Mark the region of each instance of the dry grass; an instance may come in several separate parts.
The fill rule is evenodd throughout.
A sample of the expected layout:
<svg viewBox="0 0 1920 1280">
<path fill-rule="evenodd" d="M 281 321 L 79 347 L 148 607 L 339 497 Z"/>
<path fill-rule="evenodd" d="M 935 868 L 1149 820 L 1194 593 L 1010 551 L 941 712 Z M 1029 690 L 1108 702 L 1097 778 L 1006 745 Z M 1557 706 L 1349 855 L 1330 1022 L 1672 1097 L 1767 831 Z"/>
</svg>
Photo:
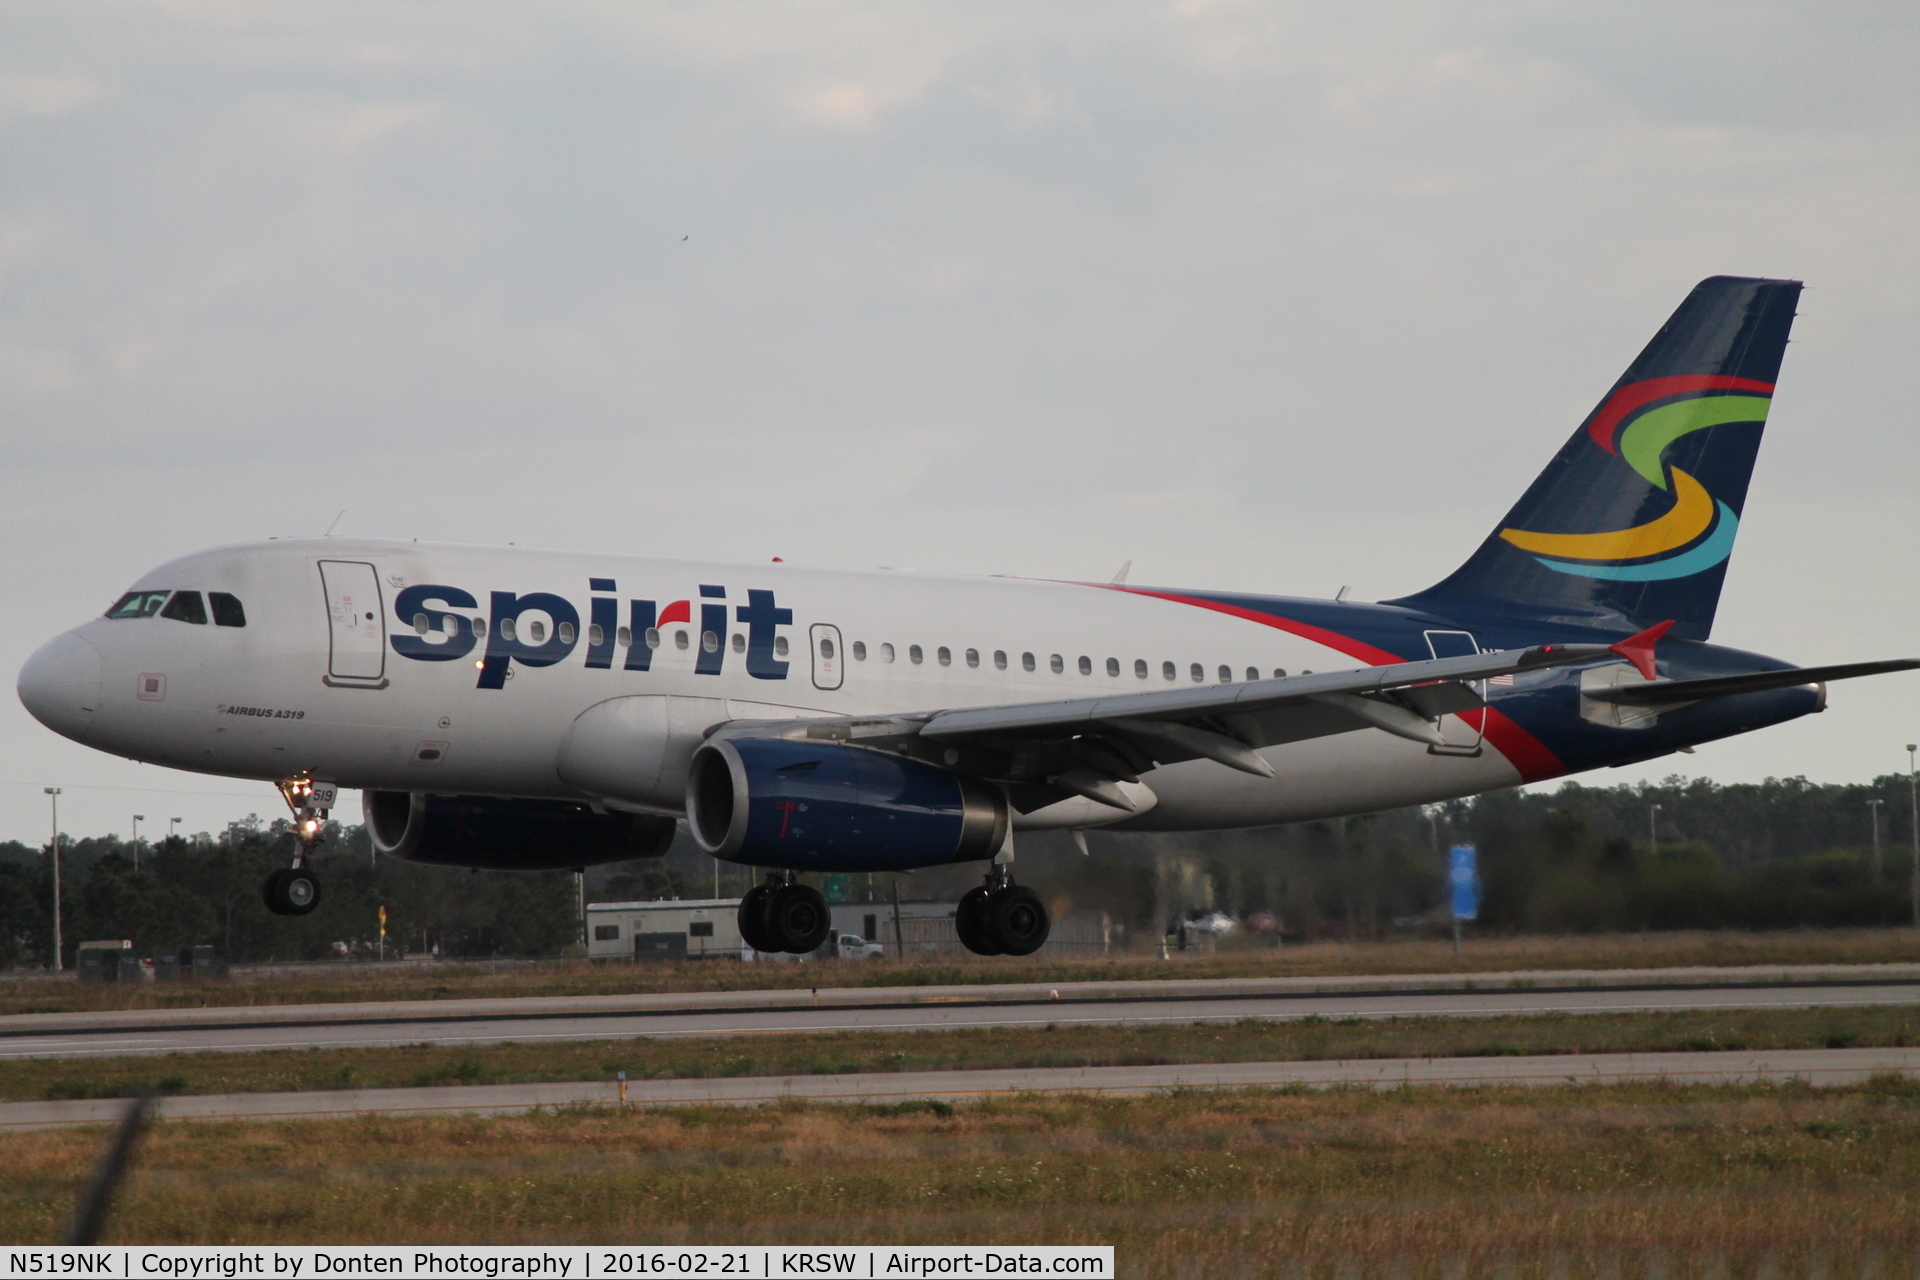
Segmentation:
<svg viewBox="0 0 1920 1280">
<path fill-rule="evenodd" d="M 1652 1252 L 1672 1278 L 1815 1258 L 1842 1276 L 1873 1250 L 1909 1261 L 1920 1242 L 1920 1088 L 1891 1078 L 1856 1088 L 1625 1086 L 1535 1089 L 1184 1093 L 1140 1098 L 1045 1097 L 962 1106 L 841 1107 L 797 1104 L 749 1110 L 581 1110 L 500 1118 L 374 1118 L 323 1122 L 163 1123 L 149 1137 L 108 1239 L 131 1242 L 1082 1242 L 1115 1244 L 1125 1276 L 1296 1275 L 1311 1257 L 1347 1259 L 1345 1270 L 1435 1277 L 1467 1263 L 1523 1275 L 1588 1275 L 1622 1255 L 1632 1275 Z M 101 1139 L 95 1130 L 0 1135 L 0 1239 L 46 1241 L 69 1206 Z"/>
<path fill-rule="evenodd" d="M 141 1092 L 220 1093 L 432 1085 L 607 1080 L 623 1069 L 633 1079 L 814 1074 L 1005 1067 L 1066 1067 L 1179 1063 L 1575 1053 L 1901 1046 L 1920 1043 L 1920 1008 L 1870 1007 L 1843 1009 L 1522 1016 L 1491 1018 L 1320 1019 L 1126 1027 L 1064 1026 L 940 1031 L 815 1033 L 725 1038 L 521 1043 L 470 1047 L 403 1045 L 392 1047 L 0 1062 L 0 1100 L 130 1096 Z"/>
<path fill-rule="evenodd" d="M 89 986 L 37 976 L 0 977 L 0 1015 L 16 1013 L 238 1005 L 773 989 L 1232 977 L 1430 974 L 1543 970 L 1920 962 L 1920 933 L 1909 929 L 1730 931 L 1474 940 L 1457 956 L 1446 942 L 1321 943 L 1277 949 L 1248 945 L 1176 955 L 1165 961 L 1147 952 L 1068 962 L 1000 957 L 925 963 L 878 960 L 808 964 L 744 964 L 728 960 L 650 965 L 567 963 L 453 963 L 361 969 L 349 964 L 243 972 L 230 982 L 162 986 Z"/>
</svg>

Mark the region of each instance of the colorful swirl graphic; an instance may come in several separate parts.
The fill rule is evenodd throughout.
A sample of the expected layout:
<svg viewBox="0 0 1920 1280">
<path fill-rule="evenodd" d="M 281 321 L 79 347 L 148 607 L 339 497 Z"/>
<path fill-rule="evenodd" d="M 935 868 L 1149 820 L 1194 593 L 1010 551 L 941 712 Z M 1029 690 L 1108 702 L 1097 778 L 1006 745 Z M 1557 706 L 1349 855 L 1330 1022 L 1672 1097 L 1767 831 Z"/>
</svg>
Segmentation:
<svg viewBox="0 0 1920 1280">
<path fill-rule="evenodd" d="M 1554 571 L 1599 579 L 1645 582 L 1690 576 L 1723 562 L 1730 553 L 1739 527 L 1735 513 L 1686 471 L 1671 467 L 1671 485 L 1663 457 L 1668 446 L 1690 433 L 1732 423 L 1765 422 L 1773 385 L 1749 379 L 1702 375 L 1651 379 L 1617 389 L 1586 426 L 1598 447 L 1618 456 L 1650 484 L 1674 494 L 1673 507 L 1660 518 L 1626 529 L 1584 534 L 1558 534 L 1506 528 L 1499 536 Z M 1645 407 L 1667 397 L 1691 394 L 1691 398 Z"/>
</svg>

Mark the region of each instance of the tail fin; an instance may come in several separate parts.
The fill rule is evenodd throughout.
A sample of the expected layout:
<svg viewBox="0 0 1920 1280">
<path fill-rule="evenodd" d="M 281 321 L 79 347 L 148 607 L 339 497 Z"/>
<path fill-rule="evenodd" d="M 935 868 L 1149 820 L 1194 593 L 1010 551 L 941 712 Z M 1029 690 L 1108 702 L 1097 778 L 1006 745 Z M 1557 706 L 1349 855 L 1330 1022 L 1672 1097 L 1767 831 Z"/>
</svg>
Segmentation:
<svg viewBox="0 0 1920 1280">
<path fill-rule="evenodd" d="M 1716 277 L 1700 282 L 1471 559 L 1443 582 L 1393 603 L 1445 613 L 1460 611 L 1581 623 L 1608 630 L 1637 631 L 1659 620 L 1674 619 L 1676 638 L 1708 638 L 1801 285 L 1793 281 Z"/>
</svg>

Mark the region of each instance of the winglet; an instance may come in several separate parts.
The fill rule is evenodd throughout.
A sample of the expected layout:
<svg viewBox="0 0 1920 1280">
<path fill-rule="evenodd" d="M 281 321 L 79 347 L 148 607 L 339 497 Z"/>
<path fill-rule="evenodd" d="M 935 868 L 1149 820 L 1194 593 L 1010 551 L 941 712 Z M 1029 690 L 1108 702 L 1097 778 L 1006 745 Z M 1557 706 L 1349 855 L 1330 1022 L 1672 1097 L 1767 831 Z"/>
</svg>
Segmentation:
<svg viewBox="0 0 1920 1280">
<path fill-rule="evenodd" d="M 1123 564 L 1110 581 L 1109 585 L 1125 585 L 1133 562 L 1129 560 Z"/>
<path fill-rule="evenodd" d="M 343 535 L 347 513 L 347 509 L 342 509 L 323 536 L 330 537 L 338 537 Z"/>
<path fill-rule="evenodd" d="M 1654 681 L 1657 677 L 1657 669 L 1655 665 L 1655 645 L 1675 624 L 1675 620 L 1670 619 L 1658 623 L 1626 639 L 1609 646 L 1610 651 L 1628 660 L 1647 681 Z"/>
</svg>

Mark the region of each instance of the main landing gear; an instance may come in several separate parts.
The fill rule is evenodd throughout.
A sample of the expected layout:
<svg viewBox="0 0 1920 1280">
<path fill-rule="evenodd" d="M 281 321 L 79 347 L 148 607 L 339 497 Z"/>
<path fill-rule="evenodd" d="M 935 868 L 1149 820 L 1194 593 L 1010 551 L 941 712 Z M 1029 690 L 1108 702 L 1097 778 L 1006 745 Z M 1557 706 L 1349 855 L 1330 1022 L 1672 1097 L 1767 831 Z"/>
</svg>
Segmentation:
<svg viewBox="0 0 1920 1280">
<path fill-rule="evenodd" d="M 1050 930 L 1050 916 L 1043 902 L 1032 889 L 1014 883 L 1009 865 L 994 864 L 982 885 L 961 896 L 955 918 L 956 932 L 966 948 L 979 955 L 1030 955 L 1045 944 Z"/>
<path fill-rule="evenodd" d="M 321 898 L 321 883 L 309 865 L 312 853 L 321 840 L 327 814 L 337 794 L 335 785 L 301 778 L 279 783 L 279 789 L 294 814 L 295 851 L 292 866 L 277 870 L 269 875 L 263 886 L 263 901 L 270 912 L 283 916 L 305 915 L 315 909 Z"/>
<path fill-rule="evenodd" d="M 797 881 L 791 872 L 771 873 L 763 883 L 746 892 L 738 909 L 738 927 L 743 940 L 756 951 L 804 954 L 818 949 L 832 932 L 831 913 L 823 896 L 816 890 Z"/>
</svg>

